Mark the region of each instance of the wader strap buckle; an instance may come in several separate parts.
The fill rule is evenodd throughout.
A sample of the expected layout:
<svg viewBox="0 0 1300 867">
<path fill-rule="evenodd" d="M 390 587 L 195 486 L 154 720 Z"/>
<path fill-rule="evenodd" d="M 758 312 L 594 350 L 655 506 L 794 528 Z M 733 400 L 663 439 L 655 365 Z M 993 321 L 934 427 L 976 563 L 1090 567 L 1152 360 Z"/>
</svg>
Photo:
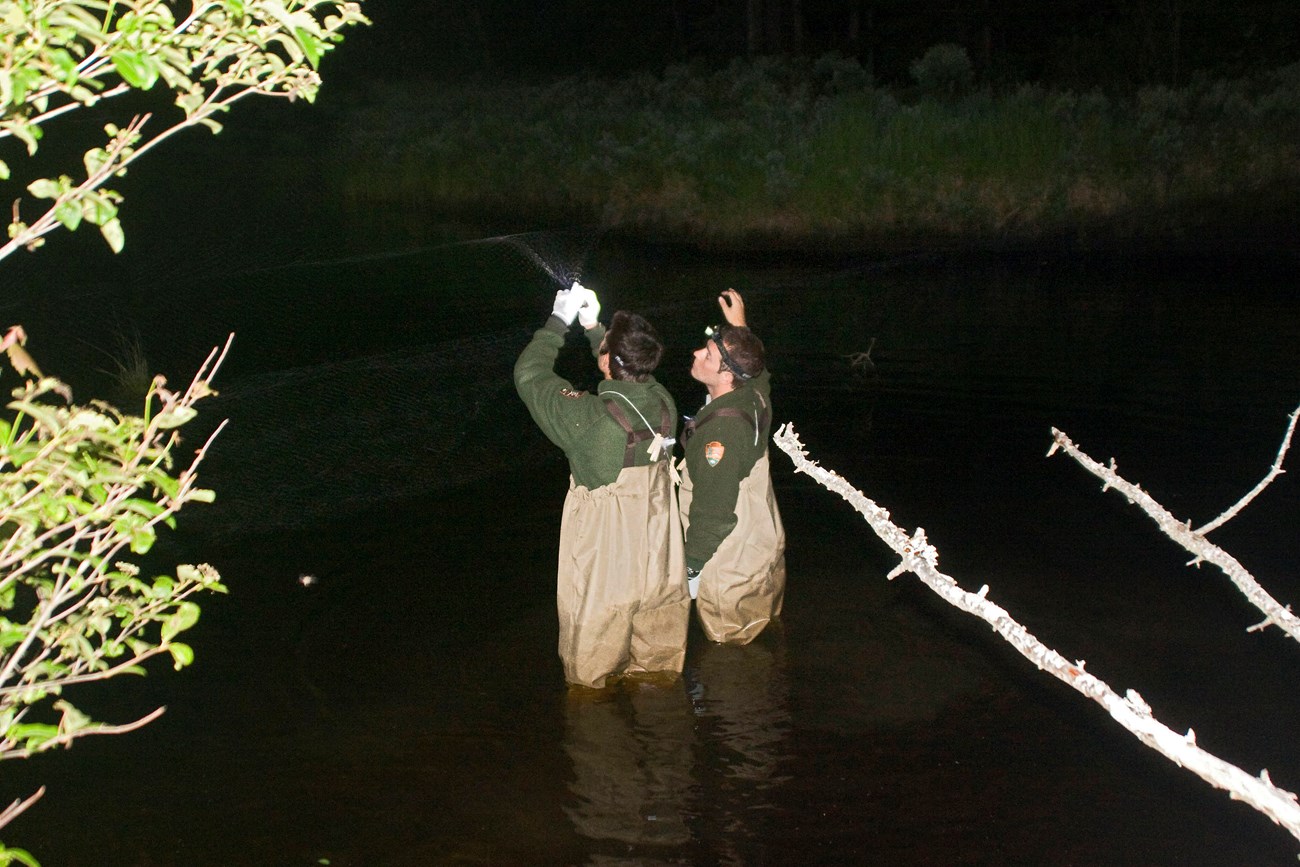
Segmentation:
<svg viewBox="0 0 1300 867">
<path fill-rule="evenodd" d="M 623 463 L 624 468 L 635 466 L 635 452 L 638 445 L 653 438 L 657 435 L 664 437 L 667 442 L 671 432 L 671 419 L 667 404 L 661 401 L 661 423 L 658 431 L 649 428 L 637 430 L 632 426 L 620 404 L 610 399 L 605 399 L 607 410 L 614 419 L 625 431 L 627 439 Z"/>
</svg>

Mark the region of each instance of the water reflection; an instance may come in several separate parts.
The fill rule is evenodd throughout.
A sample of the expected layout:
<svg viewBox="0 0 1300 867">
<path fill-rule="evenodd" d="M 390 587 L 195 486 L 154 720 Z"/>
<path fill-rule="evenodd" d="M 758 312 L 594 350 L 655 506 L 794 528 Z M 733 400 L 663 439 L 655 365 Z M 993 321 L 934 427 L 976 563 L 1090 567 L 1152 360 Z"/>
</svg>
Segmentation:
<svg viewBox="0 0 1300 867">
<path fill-rule="evenodd" d="M 685 672 L 699 727 L 705 761 L 699 771 L 703 789 L 700 807 L 702 832 L 720 865 L 760 864 L 767 860 L 767 826 L 776 814 L 775 792 L 786 779 L 777 772 L 787 756 L 787 740 L 791 726 L 784 632 L 779 621 L 772 623 L 756 641 L 743 646 L 705 644 Z"/>
<path fill-rule="evenodd" d="M 567 699 L 564 747 L 572 763 L 571 799 L 564 809 L 577 833 L 592 842 L 586 865 L 753 864 L 769 860 L 770 825 L 777 817 L 782 764 L 787 760 L 791 717 L 784 633 L 778 621 L 753 643 L 740 647 L 710 644 L 697 635 L 682 679 L 645 676 L 623 678 L 604 690 L 571 690 Z"/>
<path fill-rule="evenodd" d="M 574 801 L 564 807 L 577 833 L 601 845 L 589 854 L 588 865 L 647 865 L 681 863 L 672 857 L 675 850 L 691 841 L 686 814 L 694 785 L 692 771 L 695 734 L 692 709 L 680 677 L 639 676 L 623 678 L 604 690 L 571 689 L 566 706 L 565 748 L 574 767 L 570 790 Z"/>
</svg>

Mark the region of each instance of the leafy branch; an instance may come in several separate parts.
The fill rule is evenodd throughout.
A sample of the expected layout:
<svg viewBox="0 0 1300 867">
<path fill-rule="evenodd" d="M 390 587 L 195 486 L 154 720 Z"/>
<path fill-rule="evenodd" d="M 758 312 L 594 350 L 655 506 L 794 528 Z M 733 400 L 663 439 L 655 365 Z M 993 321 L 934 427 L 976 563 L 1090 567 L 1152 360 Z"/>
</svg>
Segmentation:
<svg viewBox="0 0 1300 867">
<path fill-rule="evenodd" d="M 196 415 L 195 403 L 215 393 L 210 384 L 232 344 L 213 349 L 183 392 L 169 389 L 163 376 L 155 377 L 140 416 L 128 415 L 98 401 L 79 407 L 60 381 L 40 374 L 22 348 L 23 332 L 15 327 L 0 342 L 13 364 L 31 373 L 8 406 L 13 418 L 0 419 L 0 660 L 0 760 L 27 757 L 92 734 L 115 734 L 141 727 L 159 716 L 163 708 L 129 724 L 111 725 L 95 721 L 61 696 L 66 688 L 130 673 L 143 674 L 145 661 L 167 653 L 178 670 L 193 661 L 193 650 L 177 638 L 198 620 L 197 593 L 226 591 L 215 569 L 205 564 L 177 566 L 174 574 L 145 578 L 130 557 L 146 555 L 156 540 L 159 525 L 174 527 L 174 515 L 188 502 L 212 502 L 213 492 L 198 486 L 198 469 L 221 425 L 196 451 L 188 466 L 173 471 L 173 452 L 181 445 L 180 428 Z"/>
<path fill-rule="evenodd" d="M 35 155 L 49 122 L 79 108 L 88 108 L 134 90 L 150 90 L 160 81 L 174 93 L 174 104 L 184 115 L 150 136 L 144 131 L 151 114 L 136 114 L 123 125 L 106 124 L 107 144 L 84 152 L 84 181 L 65 175 L 31 181 L 25 189 L 33 199 L 50 201 L 43 212 L 28 222 L 21 215 L 21 199 L 15 200 L 6 243 L 0 247 L 0 260 L 21 248 L 34 250 L 59 226 L 75 231 L 83 221 L 97 226 L 115 253 L 124 247 L 124 233 L 117 214 L 122 195 L 103 186 L 154 147 L 181 130 L 200 125 L 219 133 L 217 116 L 248 95 L 314 100 L 320 84 L 317 68 L 323 55 L 342 40 L 344 27 L 370 22 L 360 13 L 360 3 L 337 0 L 212 0 L 192 3 L 191 13 L 179 21 L 164 0 L 0 0 L 0 140 L 12 137 L 25 144 L 28 156 Z M 0 159 L 0 182 L 10 179 L 10 167 Z"/>
</svg>

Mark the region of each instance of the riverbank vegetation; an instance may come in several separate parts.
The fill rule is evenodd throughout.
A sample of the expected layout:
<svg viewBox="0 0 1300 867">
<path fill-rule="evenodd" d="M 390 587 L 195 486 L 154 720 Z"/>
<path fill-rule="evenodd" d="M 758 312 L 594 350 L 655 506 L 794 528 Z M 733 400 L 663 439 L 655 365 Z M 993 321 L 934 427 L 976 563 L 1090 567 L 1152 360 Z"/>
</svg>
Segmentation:
<svg viewBox="0 0 1300 867">
<path fill-rule="evenodd" d="M 844 57 L 738 60 L 715 70 L 688 64 L 612 80 L 570 78 L 541 85 L 386 85 L 357 99 L 335 149 L 333 189 L 360 212 L 397 207 L 440 213 L 557 216 L 709 246 L 778 245 L 835 248 L 949 238 L 993 242 L 1177 237 L 1263 210 L 1292 211 L 1300 194 L 1300 63 L 1232 80 L 1201 78 L 1179 89 L 1153 87 L 1128 93 L 1076 92 L 1025 84 L 998 90 L 974 87 L 964 50 L 938 45 L 912 65 L 912 87 L 877 87 L 857 61 Z"/>
</svg>

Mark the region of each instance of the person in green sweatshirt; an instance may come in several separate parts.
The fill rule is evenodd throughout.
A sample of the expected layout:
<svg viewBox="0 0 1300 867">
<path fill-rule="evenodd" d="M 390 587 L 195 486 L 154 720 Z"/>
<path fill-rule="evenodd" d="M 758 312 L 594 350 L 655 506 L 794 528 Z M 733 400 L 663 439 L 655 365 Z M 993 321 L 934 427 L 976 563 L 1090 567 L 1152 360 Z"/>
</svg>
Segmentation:
<svg viewBox="0 0 1300 867">
<path fill-rule="evenodd" d="M 643 672 L 682 672 L 689 612 L 680 516 L 673 486 L 672 450 L 678 417 L 674 400 L 652 375 L 662 358 L 663 344 L 651 324 L 635 313 L 616 311 L 607 330 L 598 321 L 600 305 L 594 292 L 577 283 L 557 293 L 552 313 L 519 357 L 513 370 L 516 389 L 538 427 L 567 456 L 571 474 L 561 520 L 557 589 L 559 652 L 568 684 L 601 689 L 610 677 Z M 555 362 L 575 319 L 581 324 L 603 378 L 595 394 L 579 391 L 554 372 Z"/>
<path fill-rule="evenodd" d="M 690 376 L 707 388 L 706 403 L 693 420 L 688 420 L 683 433 L 684 451 L 679 499 L 685 533 L 685 554 L 690 595 L 695 598 L 697 615 L 707 637 L 716 643 L 749 644 L 781 611 L 785 586 L 785 533 L 771 484 L 768 451 L 772 415 L 769 378 L 762 341 L 747 326 L 743 298 L 730 288 L 717 299 L 727 325 L 708 329 L 705 344 L 695 352 Z"/>
</svg>

